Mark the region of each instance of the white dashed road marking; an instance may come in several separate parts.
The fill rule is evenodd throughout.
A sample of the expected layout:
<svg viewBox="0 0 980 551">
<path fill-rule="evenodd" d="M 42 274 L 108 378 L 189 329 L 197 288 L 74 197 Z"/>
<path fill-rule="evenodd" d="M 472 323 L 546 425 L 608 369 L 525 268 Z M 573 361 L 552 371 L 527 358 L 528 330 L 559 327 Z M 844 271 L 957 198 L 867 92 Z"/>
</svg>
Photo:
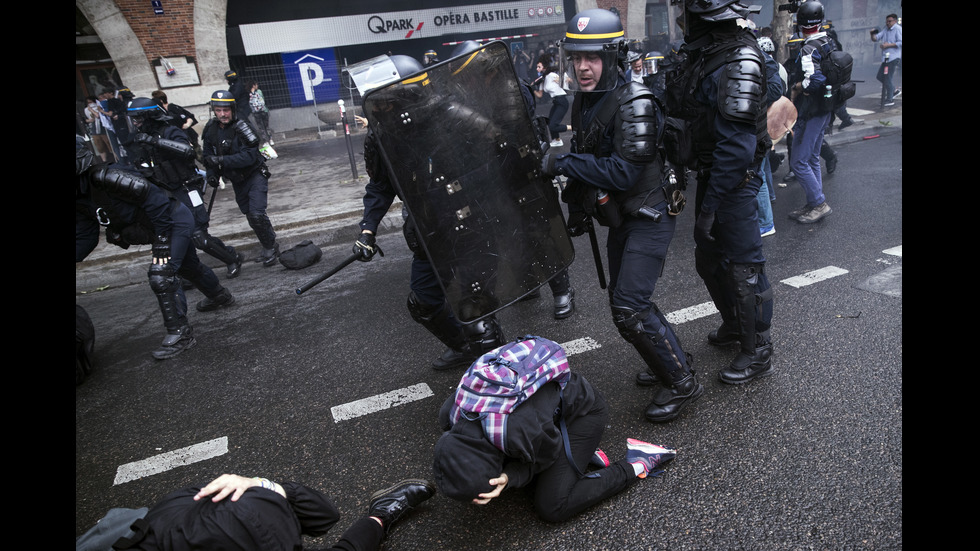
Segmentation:
<svg viewBox="0 0 980 551">
<path fill-rule="evenodd" d="M 848 273 L 848 271 L 834 266 L 827 267 L 812 271 L 802 275 L 782 280 L 782 283 L 798 288 L 813 284 L 822 281 Z"/>
<path fill-rule="evenodd" d="M 135 480 L 140 478 L 167 471 L 176 467 L 187 465 L 222 455 L 228 452 L 227 437 L 221 437 L 216 439 L 160 454 L 143 460 L 125 464 L 118 467 L 114 483 L 116 485 Z"/>
</svg>

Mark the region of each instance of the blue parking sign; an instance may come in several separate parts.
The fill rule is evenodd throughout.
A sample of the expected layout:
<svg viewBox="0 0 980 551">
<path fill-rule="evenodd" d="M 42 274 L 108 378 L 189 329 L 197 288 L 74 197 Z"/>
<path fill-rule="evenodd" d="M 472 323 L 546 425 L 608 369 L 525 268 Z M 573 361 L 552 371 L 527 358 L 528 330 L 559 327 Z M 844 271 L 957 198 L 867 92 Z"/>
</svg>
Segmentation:
<svg viewBox="0 0 980 551">
<path fill-rule="evenodd" d="M 281 54 L 288 88 L 292 106 L 298 106 L 312 104 L 314 100 L 318 103 L 333 102 L 340 98 L 340 75 L 333 48 L 286 53 Z"/>
</svg>

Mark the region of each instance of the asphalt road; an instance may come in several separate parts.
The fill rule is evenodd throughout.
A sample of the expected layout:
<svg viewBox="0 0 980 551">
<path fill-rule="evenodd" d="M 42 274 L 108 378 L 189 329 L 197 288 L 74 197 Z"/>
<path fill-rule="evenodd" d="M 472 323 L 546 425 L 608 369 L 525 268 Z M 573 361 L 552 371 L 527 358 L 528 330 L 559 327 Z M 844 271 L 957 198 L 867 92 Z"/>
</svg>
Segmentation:
<svg viewBox="0 0 980 551">
<path fill-rule="evenodd" d="M 552 320 L 547 286 L 541 299 L 512 306 L 499 317 L 508 338 L 534 332 L 562 343 L 589 338 L 598 347 L 571 355 L 570 363 L 606 395 L 612 413 L 602 446 L 614 460 L 625 453 L 625 438 L 634 437 L 676 448 L 680 453 L 661 478 L 650 478 L 565 524 L 551 525 L 535 519 L 527 489 L 511 490 L 484 508 L 435 497 L 391 531 L 385 549 L 413 550 L 760 549 L 899 549 L 903 547 L 902 376 L 902 137 L 901 133 L 839 147 L 839 170 L 823 184 L 834 213 L 818 224 L 803 226 L 785 217 L 804 200 L 797 183 L 777 190 L 775 235 L 765 238 L 769 277 L 775 290 L 775 375 L 736 388 L 718 382 L 717 371 L 734 355 L 734 349 L 709 347 L 704 336 L 720 322 L 717 314 L 678 321 L 676 331 L 694 358 L 706 394 L 673 423 L 654 426 L 641 417 L 650 393 L 632 383 L 642 361 L 611 324 L 605 292 L 598 288 L 587 240 L 576 239 L 577 259 L 570 269 L 579 311 L 566 321 Z M 322 263 L 298 272 L 251 265 L 227 285 L 238 299 L 236 306 L 212 313 L 190 313 L 199 344 L 176 359 L 158 362 L 148 354 L 164 336 L 155 298 L 144 283 L 75 295 L 96 323 L 96 371 L 76 391 L 76 537 L 112 508 L 148 506 L 179 486 L 202 485 L 224 472 L 304 482 L 331 495 L 345 516 L 331 534 L 310 544 L 326 545 L 366 510 L 370 493 L 403 477 L 431 477 L 431 451 L 439 435 L 435 414 L 461 373 L 432 371 L 427 364 L 442 351 L 437 341 L 411 319 L 405 307 L 410 255 L 399 232 L 381 236 L 386 257 L 354 264 L 300 297 L 295 289 L 349 255 L 349 244 L 326 246 Z M 693 267 L 693 212 L 683 213 L 655 299 L 665 313 L 679 315 L 710 300 Z M 228 450 L 188 465 L 182 455 L 163 471 L 114 484 L 123 465 L 214 440 Z M 424 384 L 432 395 L 357 417 L 339 421 L 331 408 L 364 398 Z M 190 291 L 189 301 L 201 300 L 200 292 Z"/>
</svg>

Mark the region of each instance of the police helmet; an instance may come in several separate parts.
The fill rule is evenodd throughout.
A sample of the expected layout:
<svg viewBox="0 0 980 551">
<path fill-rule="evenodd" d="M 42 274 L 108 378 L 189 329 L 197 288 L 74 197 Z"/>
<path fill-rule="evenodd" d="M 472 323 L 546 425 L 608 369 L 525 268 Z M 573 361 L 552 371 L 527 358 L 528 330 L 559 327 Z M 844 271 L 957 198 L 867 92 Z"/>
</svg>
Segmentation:
<svg viewBox="0 0 980 551">
<path fill-rule="evenodd" d="M 224 77 L 228 82 L 232 82 L 238 79 L 238 75 L 236 71 L 233 70 L 229 70 L 224 73 Z"/>
<path fill-rule="evenodd" d="M 210 99 L 209 104 L 212 109 L 220 107 L 227 107 L 231 108 L 233 117 L 235 116 L 236 110 L 236 104 L 234 96 L 228 90 L 218 90 L 213 93 Z"/>
<path fill-rule="evenodd" d="M 135 96 L 128 87 L 122 87 L 117 90 L 116 95 L 123 100 L 127 102 L 133 99 Z"/>
<path fill-rule="evenodd" d="M 756 40 L 761 50 L 766 53 L 771 55 L 775 53 L 775 47 L 773 41 L 768 37 L 760 37 Z"/>
<path fill-rule="evenodd" d="M 467 40 L 457 45 L 452 52 L 451 57 L 454 58 L 477 50 L 480 48 L 480 44 L 478 42 L 471 40 Z"/>
<path fill-rule="evenodd" d="M 800 7 L 796 15 L 797 23 L 802 29 L 810 30 L 814 30 L 824 21 L 824 7 L 818 0 L 808 0 Z"/>
<path fill-rule="evenodd" d="M 626 62 L 627 51 L 623 26 L 618 15 L 606 9 L 590 9 L 581 12 L 572 17 L 567 26 L 565 37 L 559 41 L 559 73 L 564 74 L 565 88 L 574 91 L 599 92 L 611 90 L 617 87 L 620 67 Z M 597 74 L 593 73 L 595 65 L 588 64 L 587 60 L 602 61 Z M 581 70 L 576 72 L 577 65 Z"/>
<path fill-rule="evenodd" d="M 656 74 L 664 63 L 665 57 L 660 51 L 651 51 L 645 55 L 643 59 L 644 73 L 648 75 Z"/>
<path fill-rule="evenodd" d="M 127 114 L 137 128 L 142 128 L 148 121 L 158 121 L 162 122 L 171 119 L 159 103 L 149 98 L 143 97 L 138 97 L 129 102 L 127 109 Z"/>
<path fill-rule="evenodd" d="M 748 18 L 750 14 L 761 12 L 761 5 L 746 6 L 738 0 L 683 0 L 684 8 L 677 20 L 678 25 L 682 28 L 688 41 L 707 33 L 710 25 Z"/>
<path fill-rule="evenodd" d="M 400 79 L 412 74 L 422 71 L 425 68 L 417 60 L 412 57 L 405 55 L 393 55 L 388 57 L 394 65 Z"/>
<path fill-rule="evenodd" d="M 430 65 L 439 62 L 438 54 L 435 50 L 431 49 L 425 52 L 423 60 L 424 65 Z"/>
</svg>

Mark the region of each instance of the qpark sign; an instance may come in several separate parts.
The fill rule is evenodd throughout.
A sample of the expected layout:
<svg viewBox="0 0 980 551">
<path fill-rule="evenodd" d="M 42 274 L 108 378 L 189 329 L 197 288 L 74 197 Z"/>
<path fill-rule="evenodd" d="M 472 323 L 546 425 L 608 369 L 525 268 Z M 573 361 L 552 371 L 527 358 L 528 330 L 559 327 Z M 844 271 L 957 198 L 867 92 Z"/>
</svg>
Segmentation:
<svg viewBox="0 0 980 551">
<path fill-rule="evenodd" d="M 561 0 L 523 1 L 479 4 L 449 8 L 438 8 L 285 21 L 241 25 L 240 29 L 246 56 L 286 52 L 304 52 L 333 47 L 475 33 L 490 33 L 505 29 L 530 28 L 557 24 L 564 25 L 565 21 Z"/>
</svg>

